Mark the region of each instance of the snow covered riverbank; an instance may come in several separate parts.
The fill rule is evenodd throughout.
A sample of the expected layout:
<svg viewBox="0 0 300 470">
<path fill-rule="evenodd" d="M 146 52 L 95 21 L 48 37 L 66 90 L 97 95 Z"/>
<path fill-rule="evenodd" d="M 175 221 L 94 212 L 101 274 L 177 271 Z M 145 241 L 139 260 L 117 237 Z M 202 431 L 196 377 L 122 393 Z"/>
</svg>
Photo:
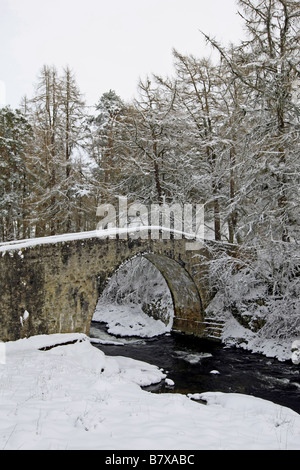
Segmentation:
<svg viewBox="0 0 300 470">
<path fill-rule="evenodd" d="M 0 449 L 7 449 L 167 449 L 179 450 L 190 449 L 300 449 L 300 415 L 289 409 L 258 398 L 238 394 L 208 393 L 190 397 L 178 394 L 153 394 L 142 390 L 140 386 L 158 382 L 166 378 L 166 374 L 155 366 L 123 357 L 108 357 L 91 345 L 87 336 L 79 334 L 38 336 L 5 344 L 6 364 L 0 364 Z M 200 398 L 208 404 L 196 403 L 192 398 Z M 65 344 L 52 348 L 53 344 L 73 343 Z"/>
</svg>

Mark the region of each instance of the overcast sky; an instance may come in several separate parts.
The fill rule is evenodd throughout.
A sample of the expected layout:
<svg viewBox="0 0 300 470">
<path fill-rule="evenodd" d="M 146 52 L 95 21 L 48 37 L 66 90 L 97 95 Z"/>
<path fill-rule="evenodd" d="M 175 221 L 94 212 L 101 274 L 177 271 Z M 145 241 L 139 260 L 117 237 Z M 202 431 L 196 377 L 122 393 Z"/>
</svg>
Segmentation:
<svg viewBox="0 0 300 470">
<path fill-rule="evenodd" d="M 55 65 L 60 72 L 66 64 L 74 71 L 80 91 L 85 95 L 88 105 L 95 105 L 103 93 L 113 88 L 124 100 L 130 100 L 136 93 L 138 79 L 154 73 L 164 76 L 172 74 L 172 47 L 183 53 L 191 53 L 198 57 L 209 55 L 210 49 L 204 42 L 199 30 L 209 33 L 225 44 L 229 42 L 238 42 L 243 33 L 241 21 L 237 14 L 236 0 L 0 0 L 0 105 L 9 104 L 13 107 L 18 107 L 22 96 L 32 97 L 34 84 L 43 65 Z"/>
</svg>

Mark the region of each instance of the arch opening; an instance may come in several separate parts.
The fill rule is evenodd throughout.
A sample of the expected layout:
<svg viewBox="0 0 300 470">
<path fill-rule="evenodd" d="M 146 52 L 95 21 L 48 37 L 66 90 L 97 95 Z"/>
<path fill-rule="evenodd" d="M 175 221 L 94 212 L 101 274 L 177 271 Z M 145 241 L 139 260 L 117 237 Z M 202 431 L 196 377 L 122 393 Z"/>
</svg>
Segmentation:
<svg viewBox="0 0 300 470">
<path fill-rule="evenodd" d="M 108 280 L 98 301 L 93 317 L 93 321 L 106 323 L 108 332 L 113 335 L 122 337 L 129 336 L 151 337 L 166 333 L 171 330 L 173 322 L 174 312 L 173 300 L 167 284 L 164 278 L 157 268 L 143 256 L 136 256 L 121 265 Z"/>
<path fill-rule="evenodd" d="M 173 329 L 189 333 L 194 332 L 195 328 L 202 329 L 202 315 L 201 300 L 197 289 L 193 281 L 185 269 L 177 262 L 166 256 L 149 253 L 136 256 L 124 262 L 107 281 L 98 300 L 92 321 L 106 323 L 108 333 L 121 337 L 129 336 L 152 337 L 169 332 Z"/>
</svg>

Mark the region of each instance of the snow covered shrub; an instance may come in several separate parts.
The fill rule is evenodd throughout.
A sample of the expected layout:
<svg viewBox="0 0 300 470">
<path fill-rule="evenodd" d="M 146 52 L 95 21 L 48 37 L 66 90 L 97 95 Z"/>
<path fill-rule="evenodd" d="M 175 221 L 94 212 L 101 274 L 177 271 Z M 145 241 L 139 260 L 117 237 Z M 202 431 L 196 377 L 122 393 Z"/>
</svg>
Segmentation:
<svg viewBox="0 0 300 470">
<path fill-rule="evenodd" d="M 299 247 L 293 243 L 275 243 L 258 253 L 258 267 L 261 273 L 264 277 L 268 286 L 268 291 L 266 300 L 268 308 L 268 320 L 264 329 L 264 334 L 268 337 L 288 338 L 300 335 L 300 264 Z"/>
<path fill-rule="evenodd" d="M 275 338 L 279 340 L 300 336 L 300 263 L 297 245 L 288 243 L 270 243 L 256 252 L 257 256 L 247 262 L 230 256 L 225 253 L 219 258 L 214 259 L 210 264 L 209 269 L 210 284 L 217 292 L 218 301 L 214 303 L 219 310 L 216 314 L 229 318 L 231 314 L 245 327 L 250 329 L 266 339 Z"/>
<path fill-rule="evenodd" d="M 267 286 L 262 279 L 257 276 L 250 266 L 241 266 L 237 260 L 229 256 L 225 255 L 220 259 L 214 260 L 210 265 L 210 281 L 218 293 L 218 307 L 221 311 L 216 312 L 218 316 L 227 317 L 232 314 L 243 326 L 252 330 L 256 331 L 264 325 L 265 320 L 268 310 L 265 304 L 265 300 L 267 291 Z"/>
<path fill-rule="evenodd" d="M 293 363 L 297 365 L 299 365 L 300 363 L 300 340 L 297 340 L 293 342 L 292 347 L 292 356 L 291 358 Z"/>
</svg>

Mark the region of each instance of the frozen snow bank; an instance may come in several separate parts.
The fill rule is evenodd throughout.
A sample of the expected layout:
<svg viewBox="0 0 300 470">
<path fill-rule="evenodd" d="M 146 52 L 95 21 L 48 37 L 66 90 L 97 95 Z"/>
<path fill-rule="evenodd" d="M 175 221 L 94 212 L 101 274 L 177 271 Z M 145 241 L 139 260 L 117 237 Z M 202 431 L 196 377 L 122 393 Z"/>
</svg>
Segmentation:
<svg viewBox="0 0 300 470">
<path fill-rule="evenodd" d="M 18 356 L 23 357 L 47 357 L 45 353 L 50 354 L 50 368 L 53 357 L 62 357 L 74 365 L 92 373 L 107 376 L 115 375 L 124 377 L 131 376 L 131 372 L 134 371 L 133 378 L 130 378 L 130 382 L 135 382 L 139 385 L 145 386 L 160 382 L 165 376 L 157 366 L 147 364 L 133 359 L 120 357 L 109 358 L 101 351 L 95 348 L 90 344 L 91 340 L 84 334 L 72 334 L 65 334 L 41 335 L 5 343 L 6 351 L 7 366 L 13 365 Z"/>
<path fill-rule="evenodd" d="M 31 350 L 35 351 L 36 350 L 50 348 L 56 346 L 62 345 L 79 341 L 88 341 L 89 339 L 85 334 L 81 333 L 71 333 L 61 334 L 57 334 L 45 335 L 39 335 L 31 337 L 5 343 L 7 351 L 10 354 Z"/>
<path fill-rule="evenodd" d="M 275 337 L 271 338 L 265 336 L 263 328 L 256 333 L 241 325 L 239 322 L 224 305 L 222 293 L 217 293 L 215 297 L 210 304 L 207 310 L 208 315 L 224 322 L 221 338 L 223 344 L 235 346 L 255 353 L 262 354 L 267 357 L 277 358 L 280 361 L 286 361 L 296 359 L 296 351 L 292 356 L 292 343 L 297 344 L 297 338 L 293 337 L 288 337 L 284 339 L 281 337 Z"/>
<path fill-rule="evenodd" d="M 243 395 L 211 393 L 201 394 L 209 406 L 200 404 L 181 394 L 156 394 L 143 391 L 140 386 L 162 380 L 166 375 L 155 366 L 123 357 L 109 357 L 93 346 L 84 335 L 50 335 L 49 337 L 39 336 L 13 342 L 5 343 L 7 354 L 6 364 L 0 366 L 0 385 L 1 395 L 0 418 L 0 449 L 130 449 L 214 449 L 300 449 L 300 415 L 287 408 L 259 399 Z M 63 345 L 45 350 L 40 349 L 59 343 L 63 344 L 75 340 L 74 344 Z"/>
<path fill-rule="evenodd" d="M 143 312 L 140 305 L 135 304 L 121 305 L 113 303 L 100 302 L 98 304 L 93 317 L 93 321 L 102 322 L 106 323 L 110 334 L 122 337 L 133 336 L 137 336 L 143 338 L 149 338 L 163 334 L 170 331 L 171 325 L 167 326 L 161 321 L 150 317 Z"/>
</svg>

